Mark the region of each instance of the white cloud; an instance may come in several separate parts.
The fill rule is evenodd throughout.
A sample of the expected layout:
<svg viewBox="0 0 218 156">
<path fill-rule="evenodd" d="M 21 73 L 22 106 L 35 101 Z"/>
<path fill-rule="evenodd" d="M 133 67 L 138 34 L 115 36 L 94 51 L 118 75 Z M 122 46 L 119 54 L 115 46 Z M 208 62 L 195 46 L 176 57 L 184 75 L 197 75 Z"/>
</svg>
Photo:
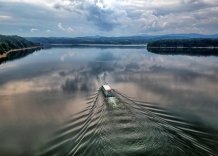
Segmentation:
<svg viewBox="0 0 218 156">
<path fill-rule="evenodd" d="M 47 28 L 46 33 L 50 33 L 51 31 L 52 30 L 48 29 Z"/>
<path fill-rule="evenodd" d="M 48 6 L 46 7 L 51 6 L 52 1 L 50 0 L 0 0 L 0 2 L 16 3 L 23 3 L 36 5 L 43 6 Z"/>
<path fill-rule="evenodd" d="M 3 21 L 12 19 L 12 17 L 11 16 L 1 15 L 0 16 L 0 21 Z"/>
<path fill-rule="evenodd" d="M 38 32 L 39 30 L 40 29 L 32 28 L 30 30 L 31 33 Z"/>
<path fill-rule="evenodd" d="M 59 29 L 64 31 L 65 30 L 62 25 L 62 23 L 58 23 L 58 27 Z"/>
<path fill-rule="evenodd" d="M 63 27 L 62 23 L 60 21 L 58 24 L 58 28 L 63 31 L 71 33 L 75 31 L 74 30 L 72 27 Z"/>
</svg>

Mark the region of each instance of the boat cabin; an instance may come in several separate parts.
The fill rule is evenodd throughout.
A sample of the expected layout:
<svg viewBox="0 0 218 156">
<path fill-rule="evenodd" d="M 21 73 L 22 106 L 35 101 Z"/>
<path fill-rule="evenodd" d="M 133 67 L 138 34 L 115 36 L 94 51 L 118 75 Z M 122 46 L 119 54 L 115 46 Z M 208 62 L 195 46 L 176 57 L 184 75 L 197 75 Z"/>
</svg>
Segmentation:
<svg viewBox="0 0 218 156">
<path fill-rule="evenodd" d="M 113 95 L 111 87 L 108 85 L 103 85 L 101 89 L 102 89 L 103 93 L 105 96 L 106 97 L 114 97 L 114 95 Z"/>
</svg>

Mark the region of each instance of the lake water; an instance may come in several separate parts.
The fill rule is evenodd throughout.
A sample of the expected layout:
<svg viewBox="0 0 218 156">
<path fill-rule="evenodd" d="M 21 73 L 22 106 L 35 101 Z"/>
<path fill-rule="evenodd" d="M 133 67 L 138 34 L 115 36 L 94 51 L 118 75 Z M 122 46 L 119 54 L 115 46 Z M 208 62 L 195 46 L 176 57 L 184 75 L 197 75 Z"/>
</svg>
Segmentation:
<svg viewBox="0 0 218 156">
<path fill-rule="evenodd" d="M 54 154 L 59 155 L 93 155 L 144 155 L 218 155 L 218 83 L 218 57 L 214 56 L 161 55 L 148 52 L 145 47 L 121 48 L 85 47 L 87 48 L 55 48 L 39 50 L 25 57 L 5 62 L 0 65 L 0 155 L 31 155 L 38 154 L 50 155 Z M 105 81 L 111 86 L 118 101 L 111 105 L 99 89 Z"/>
</svg>

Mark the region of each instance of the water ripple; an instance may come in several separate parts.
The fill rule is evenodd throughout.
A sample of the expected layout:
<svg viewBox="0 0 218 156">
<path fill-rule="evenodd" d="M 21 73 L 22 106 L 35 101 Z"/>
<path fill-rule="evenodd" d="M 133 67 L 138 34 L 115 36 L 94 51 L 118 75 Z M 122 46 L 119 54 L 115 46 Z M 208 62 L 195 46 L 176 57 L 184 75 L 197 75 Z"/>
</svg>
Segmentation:
<svg viewBox="0 0 218 156">
<path fill-rule="evenodd" d="M 53 138 L 51 138 L 48 142 L 40 151 L 39 155 L 45 156 L 49 155 L 60 156 L 82 155 L 89 156 L 93 155 L 97 156 L 132 155 L 149 155 L 153 156 L 160 155 L 173 155 L 184 156 L 188 155 L 199 156 L 215 156 L 217 151 L 217 137 L 207 132 L 201 130 L 194 124 L 186 121 L 182 118 L 171 113 L 164 109 L 158 107 L 151 103 L 135 100 L 130 97 L 128 97 L 117 91 L 113 90 L 115 97 L 115 102 L 111 102 L 109 99 L 104 97 L 100 89 L 87 99 L 87 107 L 82 111 L 72 116 L 72 118 L 55 133 Z"/>
</svg>

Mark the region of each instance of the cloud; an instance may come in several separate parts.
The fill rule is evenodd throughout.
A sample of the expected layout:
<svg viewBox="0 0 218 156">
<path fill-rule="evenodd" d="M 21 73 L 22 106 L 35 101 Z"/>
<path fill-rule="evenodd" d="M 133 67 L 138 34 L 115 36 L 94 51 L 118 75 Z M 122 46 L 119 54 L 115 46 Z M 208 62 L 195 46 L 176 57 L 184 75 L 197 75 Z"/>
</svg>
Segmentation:
<svg viewBox="0 0 218 156">
<path fill-rule="evenodd" d="M 11 21 L 7 23 L 6 19 L 9 21 L 7 17 L 0 16 L 0 21 L 4 21 L 4 28 L 0 22 L 1 30 L 0 33 L 4 30 L 11 32 L 11 30 L 17 30 L 12 26 L 19 25 L 23 25 L 23 30 L 35 27 L 39 28 L 41 30 L 53 30 L 50 34 L 55 36 L 68 35 L 69 32 L 74 32 L 73 35 L 82 36 L 100 34 L 98 35 L 117 36 L 139 34 L 147 34 L 188 33 L 218 33 L 217 29 L 218 25 L 217 19 L 218 17 L 218 5 L 217 0 L 151 0 L 91 0 L 40 0 L 36 1 L 30 0 L 1 0 L 1 13 L 4 15 L 9 15 L 16 19 L 16 23 Z M 38 23 L 45 23 L 42 25 Z"/>
<path fill-rule="evenodd" d="M 58 23 L 58 28 L 62 30 L 65 30 L 62 25 L 62 23 Z"/>
<path fill-rule="evenodd" d="M 51 5 L 51 1 L 49 0 L 36 0 L 38 1 L 32 0 L 1 0 L 1 2 L 14 3 L 21 3 L 35 5 L 43 7 L 49 7 Z"/>
<path fill-rule="evenodd" d="M 93 22 L 94 22 L 95 25 L 98 26 L 99 29 L 105 31 L 109 31 L 113 29 L 118 23 L 116 18 L 118 18 L 112 14 L 114 14 L 113 10 L 107 9 L 103 9 L 96 5 L 92 5 L 85 9 L 87 9 L 86 15 L 87 19 Z"/>
<path fill-rule="evenodd" d="M 30 30 L 31 33 L 38 32 L 39 30 L 40 29 L 32 28 Z"/>
<path fill-rule="evenodd" d="M 0 16 L 0 21 L 7 20 L 9 20 L 13 18 L 11 16 L 1 15 Z"/>
<path fill-rule="evenodd" d="M 63 27 L 62 23 L 58 23 L 58 28 L 63 31 L 71 33 L 75 31 L 74 30 L 72 27 L 66 27 L 68 28 Z"/>
<path fill-rule="evenodd" d="M 171 0 L 167 1 L 163 0 L 155 0 L 151 1 L 145 0 L 137 0 L 133 1 L 125 0 L 119 0 L 115 1 L 111 0 L 84 0 L 80 1 L 76 0 L 65 0 L 65 3 L 58 2 L 54 4 L 54 9 L 60 9 L 65 10 L 71 12 L 76 12 L 86 17 L 88 21 L 90 21 L 96 25 L 100 31 L 104 31 L 109 32 L 117 28 L 121 30 L 124 28 L 139 33 L 171 33 L 183 33 L 185 32 L 208 33 L 205 28 L 197 24 L 198 22 L 207 24 L 207 20 L 210 15 L 206 16 L 206 15 L 200 19 L 196 17 L 200 9 L 201 10 L 208 9 L 209 13 L 211 8 L 217 10 L 218 5 L 215 0 Z"/>
<path fill-rule="evenodd" d="M 48 29 L 47 28 L 46 33 L 50 33 L 51 31 L 52 30 Z"/>
<path fill-rule="evenodd" d="M 93 22 L 100 30 L 105 31 L 109 31 L 113 30 L 116 25 L 119 25 L 119 21 L 120 15 L 121 15 L 119 11 L 116 11 L 111 7 L 105 1 L 99 0 L 93 0 L 95 1 L 88 0 L 84 0 L 80 1 L 76 0 L 67 0 L 63 2 L 65 3 L 59 2 L 55 3 L 53 6 L 55 9 L 64 10 L 71 12 L 75 12 L 78 13 L 78 17 L 80 15 L 85 16 L 87 20 Z"/>
</svg>

